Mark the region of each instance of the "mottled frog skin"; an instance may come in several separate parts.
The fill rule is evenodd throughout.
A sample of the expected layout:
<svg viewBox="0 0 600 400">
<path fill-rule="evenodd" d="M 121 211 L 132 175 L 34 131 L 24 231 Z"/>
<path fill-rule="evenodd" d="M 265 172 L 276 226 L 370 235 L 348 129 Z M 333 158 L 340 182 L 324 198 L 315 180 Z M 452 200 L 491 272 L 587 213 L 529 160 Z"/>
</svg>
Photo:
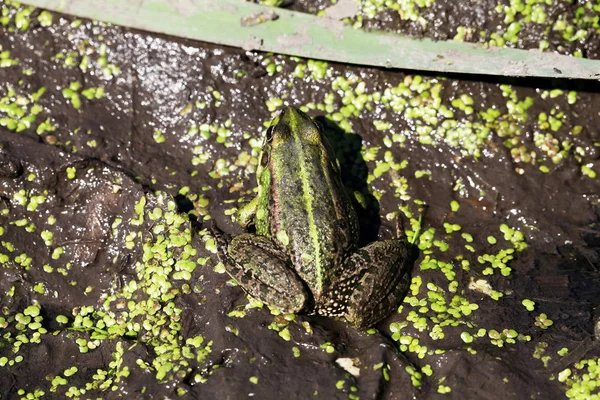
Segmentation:
<svg viewBox="0 0 600 400">
<path fill-rule="evenodd" d="M 351 324 L 360 328 L 368 327 L 390 314 L 404 296 L 409 285 L 410 267 L 408 246 L 404 237 L 390 240 L 377 241 L 358 249 L 359 228 L 358 219 L 350 198 L 341 180 L 339 164 L 329 143 L 317 125 L 304 113 L 292 107 L 285 107 L 273 121 L 265 136 L 257 170 L 258 194 L 250 203 L 239 211 L 238 220 L 242 228 L 254 224 L 257 233 L 245 233 L 232 238 L 216 230 L 219 256 L 227 271 L 248 294 L 284 312 L 293 313 L 303 311 L 319 315 L 344 317 Z"/>
</svg>

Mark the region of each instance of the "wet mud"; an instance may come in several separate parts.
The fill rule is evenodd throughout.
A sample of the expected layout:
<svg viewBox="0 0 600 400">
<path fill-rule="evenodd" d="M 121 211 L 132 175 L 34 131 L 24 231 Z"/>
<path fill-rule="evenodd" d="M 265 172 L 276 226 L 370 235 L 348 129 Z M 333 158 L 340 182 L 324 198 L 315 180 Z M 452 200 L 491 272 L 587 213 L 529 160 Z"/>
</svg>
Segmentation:
<svg viewBox="0 0 600 400">
<path fill-rule="evenodd" d="M 0 26 L 0 51 L 9 51 L 0 79 L 0 398 L 275 398 L 562 398 L 569 389 L 586 393 L 579 378 L 600 353 L 594 334 L 595 308 L 600 302 L 600 134 L 600 86 L 595 82 L 506 80 L 474 77 L 420 75 L 414 72 L 355 67 L 244 51 L 166 37 L 54 14 L 51 25 L 43 27 L 33 10 L 29 27 L 21 32 L 16 25 L 16 7 L 3 4 L 10 12 L 9 23 Z M 264 126 L 282 104 L 302 107 L 323 124 L 341 162 L 346 186 L 366 196 L 368 206 L 361 217 L 362 243 L 393 236 L 397 216 L 412 233 L 422 214 L 419 258 L 413 266 L 411 291 L 398 311 L 366 333 L 354 329 L 341 320 L 304 315 L 284 316 L 246 297 L 219 266 L 208 227 L 212 220 L 232 235 L 242 231 L 233 219 L 237 208 L 252 198 L 256 183 L 254 174 Z M 475 7 L 457 20 L 476 18 L 482 11 Z M 436 2 L 432 12 L 442 12 L 447 3 Z M 598 58 L 592 44 L 587 55 Z"/>
</svg>

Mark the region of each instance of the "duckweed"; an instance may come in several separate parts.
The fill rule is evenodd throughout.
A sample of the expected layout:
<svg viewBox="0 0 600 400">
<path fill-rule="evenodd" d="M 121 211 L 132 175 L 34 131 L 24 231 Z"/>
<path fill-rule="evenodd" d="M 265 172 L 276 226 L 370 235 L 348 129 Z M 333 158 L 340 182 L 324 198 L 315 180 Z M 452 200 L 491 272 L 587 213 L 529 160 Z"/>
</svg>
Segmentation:
<svg viewBox="0 0 600 400">
<path fill-rule="evenodd" d="M 422 384 L 421 380 L 422 378 L 422 374 L 413 367 L 412 366 L 408 366 L 405 368 L 407 373 L 411 376 L 411 381 L 414 387 L 420 387 Z"/>
<path fill-rule="evenodd" d="M 70 83 L 68 87 L 62 90 L 63 97 L 69 100 L 71 104 L 75 109 L 79 109 L 81 106 L 81 101 L 78 92 L 81 86 L 81 84 L 77 81 L 75 81 Z"/>
<path fill-rule="evenodd" d="M 591 358 L 582 360 L 574 364 L 573 368 L 566 368 L 558 374 L 558 380 L 565 385 L 567 389 L 565 393 L 568 398 L 575 399 L 588 399 L 598 397 L 598 387 L 600 387 L 600 379 L 598 376 L 598 367 L 599 363 L 597 358 Z"/>
<path fill-rule="evenodd" d="M 10 56 L 10 51 L 6 50 L 2 51 L 2 47 L 0 44 L 0 68 L 6 68 L 18 65 L 19 61 L 15 59 L 11 59 Z"/>
<path fill-rule="evenodd" d="M 460 204 L 455 200 L 454 200 L 452 201 L 451 201 L 450 205 L 452 212 L 457 213 L 460 207 Z"/>
<path fill-rule="evenodd" d="M 420 18 L 420 13 L 431 6 L 434 2 L 434 0 L 412 0 L 400 2 L 386 2 L 378 0 L 364 0 L 360 2 L 360 13 L 357 17 L 353 27 L 358 28 L 362 26 L 363 20 L 365 18 L 374 19 L 382 10 L 388 10 L 398 14 L 396 15 L 403 20 L 418 21 L 424 24 L 424 19 Z"/>
<path fill-rule="evenodd" d="M 593 179 L 596 178 L 597 174 L 596 174 L 595 170 L 592 169 L 593 164 L 589 163 L 591 164 L 582 165 L 581 167 L 581 171 L 583 175 Z"/>
<path fill-rule="evenodd" d="M 563 356 L 567 355 L 569 351 L 568 348 L 564 347 L 557 351 L 557 353 L 558 355 Z"/>
<path fill-rule="evenodd" d="M 542 313 L 537 316 L 536 315 L 536 320 L 535 325 L 543 329 L 546 329 L 553 325 L 553 321 L 549 319 L 545 313 Z"/>
<path fill-rule="evenodd" d="M 440 384 L 438 387 L 437 392 L 441 394 L 447 394 L 451 392 L 451 388 L 449 386 L 445 386 Z"/>
<path fill-rule="evenodd" d="M 535 302 L 532 301 L 528 299 L 524 299 L 522 302 L 522 304 L 526 309 L 528 311 L 534 311 L 535 307 Z"/>
<path fill-rule="evenodd" d="M 319 346 L 320 348 L 325 350 L 326 353 L 331 354 L 335 352 L 335 348 L 333 344 L 330 342 L 325 342 Z"/>
</svg>

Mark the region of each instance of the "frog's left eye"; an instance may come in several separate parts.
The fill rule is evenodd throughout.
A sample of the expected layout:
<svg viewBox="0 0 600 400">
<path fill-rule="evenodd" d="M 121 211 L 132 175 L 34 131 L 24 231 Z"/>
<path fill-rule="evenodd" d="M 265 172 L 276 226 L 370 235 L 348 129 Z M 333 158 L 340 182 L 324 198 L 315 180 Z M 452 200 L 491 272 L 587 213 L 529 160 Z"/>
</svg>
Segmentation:
<svg viewBox="0 0 600 400">
<path fill-rule="evenodd" d="M 275 127 L 271 126 L 267 129 L 266 136 L 266 142 L 269 143 L 272 141 L 273 135 L 273 130 L 274 128 Z"/>
</svg>

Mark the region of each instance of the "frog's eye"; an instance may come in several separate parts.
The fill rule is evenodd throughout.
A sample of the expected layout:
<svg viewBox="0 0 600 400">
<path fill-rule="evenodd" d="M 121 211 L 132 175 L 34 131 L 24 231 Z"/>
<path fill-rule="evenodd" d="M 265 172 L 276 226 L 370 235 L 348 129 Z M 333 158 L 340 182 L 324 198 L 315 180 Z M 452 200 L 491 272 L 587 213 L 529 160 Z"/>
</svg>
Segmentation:
<svg viewBox="0 0 600 400">
<path fill-rule="evenodd" d="M 272 141 L 273 135 L 273 131 L 274 127 L 272 126 L 271 126 L 267 129 L 266 136 L 266 143 L 270 143 Z"/>
<path fill-rule="evenodd" d="M 313 121 L 315 124 L 320 133 L 323 133 L 324 132 L 324 128 L 322 124 L 318 121 L 314 120 Z"/>
</svg>

